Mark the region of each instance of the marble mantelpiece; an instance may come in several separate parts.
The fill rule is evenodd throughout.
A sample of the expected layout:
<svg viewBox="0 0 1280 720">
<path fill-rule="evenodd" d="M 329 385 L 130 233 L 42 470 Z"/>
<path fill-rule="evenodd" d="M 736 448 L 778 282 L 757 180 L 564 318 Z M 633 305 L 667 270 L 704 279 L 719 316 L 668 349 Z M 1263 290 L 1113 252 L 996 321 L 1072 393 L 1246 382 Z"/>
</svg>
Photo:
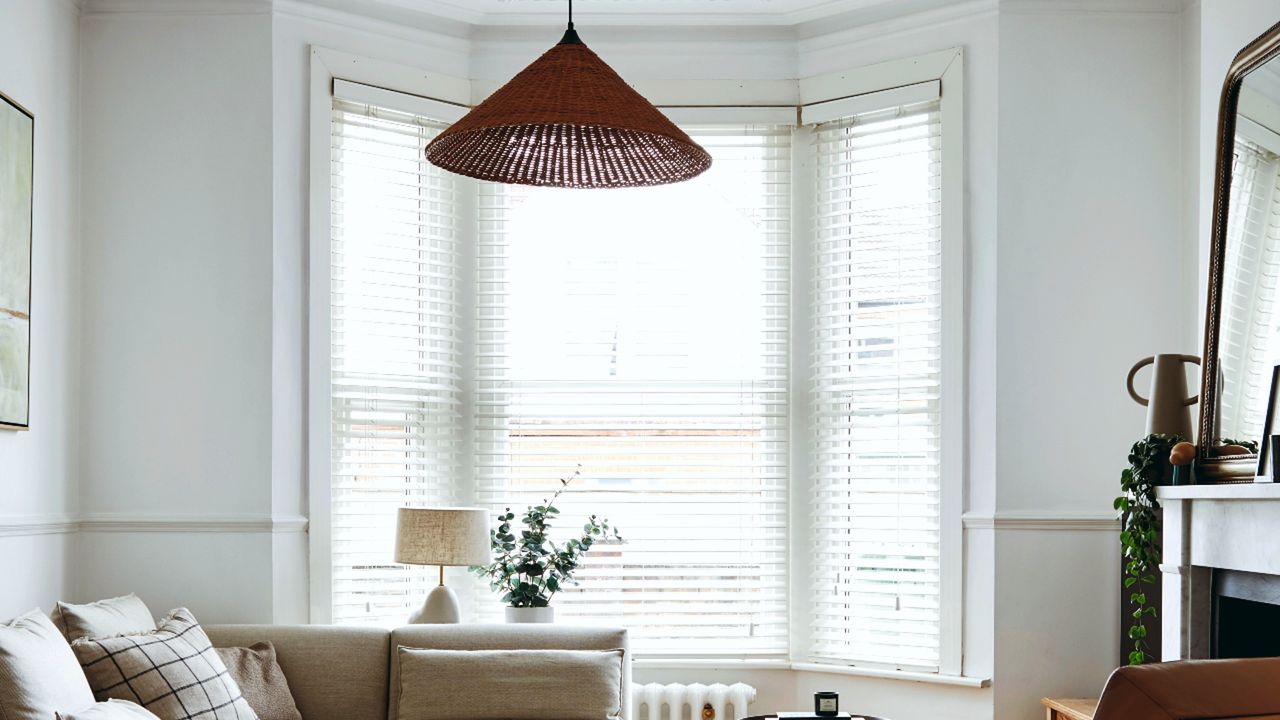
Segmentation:
<svg viewBox="0 0 1280 720">
<path fill-rule="evenodd" d="M 1158 488 L 1157 496 L 1164 510 L 1163 574 L 1164 586 L 1161 612 L 1163 644 L 1162 660 L 1209 658 L 1212 627 L 1212 574 L 1214 569 L 1234 570 L 1280 576 L 1280 484 L 1260 484 L 1178 486 Z"/>
</svg>

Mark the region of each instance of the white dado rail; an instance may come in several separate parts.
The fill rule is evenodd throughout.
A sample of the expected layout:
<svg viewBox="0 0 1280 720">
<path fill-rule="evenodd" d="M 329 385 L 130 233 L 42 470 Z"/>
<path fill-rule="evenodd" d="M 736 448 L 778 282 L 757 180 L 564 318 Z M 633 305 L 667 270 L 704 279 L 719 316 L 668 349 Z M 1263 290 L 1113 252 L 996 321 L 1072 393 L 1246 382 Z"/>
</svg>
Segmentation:
<svg viewBox="0 0 1280 720">
<path fill-rule="evenodd" d="M 1280 531 L 1280 484 L 1208 485 L 1164 487 L 1157 490 L 1157 496 L 1163 508 L 1163 562 L 1164 584 L 1162 602 L 1162 660 L 1209 658 L 1210 654 L 1213 596 L 1212 578 L 1214 568 L 1280 576 L 1280 554 L 1277 550 L 1277 535 Z"/>
</svg>

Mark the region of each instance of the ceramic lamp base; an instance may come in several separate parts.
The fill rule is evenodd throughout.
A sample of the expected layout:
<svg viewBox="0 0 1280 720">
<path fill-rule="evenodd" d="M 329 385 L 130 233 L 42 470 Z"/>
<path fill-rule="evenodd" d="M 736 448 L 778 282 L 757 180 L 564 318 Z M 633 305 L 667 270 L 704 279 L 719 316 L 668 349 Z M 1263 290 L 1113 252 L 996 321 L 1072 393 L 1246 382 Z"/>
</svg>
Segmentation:
<svg viewBox="0 0 1280 720">
<path fill-rule="evenodd" d="M 410 617 L 408 622 L 412 624 L 455 624 L 460 622 L 459 606 L 456 596 L 452 590 L 442 584 L 434 588 L 428 595 L 423 605 Z"/>
</svg>

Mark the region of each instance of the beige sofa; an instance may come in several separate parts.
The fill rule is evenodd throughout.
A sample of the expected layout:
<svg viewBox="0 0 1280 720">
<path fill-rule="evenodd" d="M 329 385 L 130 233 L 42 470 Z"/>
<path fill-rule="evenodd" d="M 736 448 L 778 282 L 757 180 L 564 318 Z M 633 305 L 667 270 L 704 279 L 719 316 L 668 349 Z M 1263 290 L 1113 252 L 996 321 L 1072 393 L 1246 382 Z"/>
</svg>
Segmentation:
<svg viewBox="0 0 1280 720">
<path fill-rule="evenodd" d="M 397 720 L 397 701 L 400 684 L 397 648 L 402 647 L 450 650 L 508 650 L 513 649 L 628 650 L 628 637 L 625 629 L 576 627 L 553 625 L 460 625 L 410 625 L 393 630 L 344 626 L 209 625 L 204 628 L 216 647 L 247 646 L 257 642 L 272 642 L 303 720 Z M 466 688 L 440 687 L 440 702 L 458 704 L 458 717 L 466 717 Z M 630 698 L 630 652 L 624 653 L 623 698 Z M 629 717 L 629 702 L 623 702 L 623 718 Z"/>
</svg>

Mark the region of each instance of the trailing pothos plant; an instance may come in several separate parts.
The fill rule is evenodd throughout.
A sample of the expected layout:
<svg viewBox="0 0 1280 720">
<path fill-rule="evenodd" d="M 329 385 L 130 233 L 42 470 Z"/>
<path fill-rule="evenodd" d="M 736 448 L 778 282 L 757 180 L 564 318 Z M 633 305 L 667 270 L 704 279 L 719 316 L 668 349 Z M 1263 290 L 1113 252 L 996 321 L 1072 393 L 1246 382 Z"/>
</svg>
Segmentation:
<svg viewBox="0 0 1280 720">
<path fill-rule="evenodd" d="M 1156 488 L 1164 482 L 1171 469 L 1170 451 L 1184 439 L 1176 435 L 1154 434 L 1134 443 L 1128 458 L 1130 466 L 1123 471 L 1121 481 L 1123 494 L 1115 499 L 1114 508 L 1120 512 L 1122 523 L 1121 539 L 1125 569 L 1124 586 L 1130 594 L 1131 620 L 1127 635 L 1133 646 L 1127 658 L 1132 666 L 1142 664 L 1148 659 L 1147 629 L 1146 621 L 1157 617 L 1158 609 L 1148 604 L 1147 591 L 1155 585 L 1161 557 L 1159 541 L 1159 503 L 1156 497 Z M 1222 440 L 1225 445 L 1238 445 L 1251 452 L 1257 452 L 1257 443 L 1250 441 Z"/>
<path fill-rule="evenodd" d="M 1121 474 L 1122 495 L 1116 498 L 1113 506 L 1120 514 L 1122 529 L 1120 537 L 1123 548 L 1124 586 L 1129 593 L 1132 620 L 1126 634 L 1133 645 L 1127 657 L 1131 665 L 1143 664 L 1147 658 L 1147 620 L 1157 618 L 1157 608 L 1147 604 L 1146 592 L 1154 586 L 1161 557 L 1159 542 L 1159 504 L 1154 489 L 1164 481 L 1169 467 L 1169 454 L 1174 445 L 1184 440 L 1180 436 L 1153 434 L 1135 443 L 1128 456 L 1129 466 Z"/>
<path fill-rule="evenodd" d="M 491 545 L 494 557 L 493 562 L 482 566 L 473 566 L 471 570 L 489 579 L 491 589 L 501 594 L 502 601 L 513 607 L 547 607 L 553 595 L 568 585 L 577 583 L 573 576 L 583 556 L 595 544 L 605 542 L 621 542 L 622 538 L 617 529 L 610 526 L 607 520 L 591 515 L 578 536 L 558 545 L 548 536 L 552 520 L 561 513 L 554 503 L 582 473 L 578 469 L 572 476 L 560 480 L 560 487 L 552 497 L 541 505 L 529 507 L 521 518 L 524 528 L 516 535 L 512 524 L 516 517 L 509 507 L 498 519 L 499 526 L 491 530 Z"/>
</svg>

